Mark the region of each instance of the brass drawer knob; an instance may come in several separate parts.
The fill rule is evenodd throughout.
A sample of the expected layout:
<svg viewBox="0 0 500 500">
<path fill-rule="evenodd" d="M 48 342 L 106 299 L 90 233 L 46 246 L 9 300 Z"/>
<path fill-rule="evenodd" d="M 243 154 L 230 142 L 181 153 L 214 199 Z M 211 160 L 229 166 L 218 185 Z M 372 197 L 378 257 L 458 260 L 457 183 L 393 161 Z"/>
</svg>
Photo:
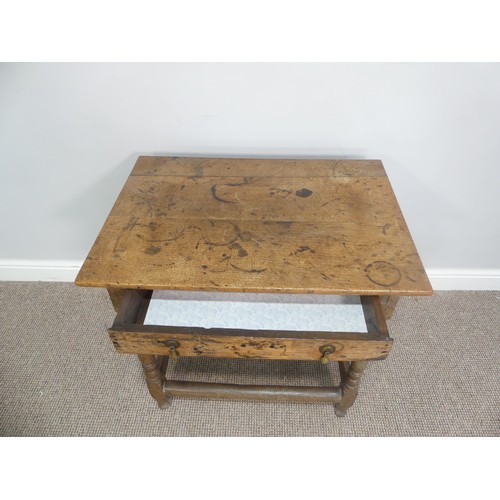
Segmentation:
<svg viewBox="0 0 500 500">
<path fill-rule="evenodd" d="M 328 356 L 334 352 L 335 352 L 335 346 L 330 345 L 327 345 L 320 347 L 320 352 L 322 353 L 322 357 L 320 359 L 321 363 L 326 365 L 327 363 L 328 365 L 329 360 Z"/>
<path fill-rule="evenodd" d="M 174 340 L 170 340 L 166 342 L 166 346 L 170 349 L 170 357 L 175 358 L 179 356 L 177 349 L 180 345 L 179 342 L 178 342 Z"/>
</svg>

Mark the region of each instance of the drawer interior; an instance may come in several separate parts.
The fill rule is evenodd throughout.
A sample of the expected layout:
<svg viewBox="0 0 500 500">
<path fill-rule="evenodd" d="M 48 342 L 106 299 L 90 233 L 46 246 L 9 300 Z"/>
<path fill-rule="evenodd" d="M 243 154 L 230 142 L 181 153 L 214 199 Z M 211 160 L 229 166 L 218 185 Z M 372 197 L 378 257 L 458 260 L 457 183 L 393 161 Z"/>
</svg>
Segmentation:
<svg viewBox="0 0 500 500">
<path fill-rule="evenodd" d="M 204 328 L 208 329 L 219 328 L 250 330 L 276 330 L 314 332 L 368 332 L 360 296 L 275 294 L 191 292 L 162 290 L 152 292 L 143 322 L 144 325 L 155 325 Z"/>
<path fill-rule="evenodd" d="M 345 361 L 386 358 L 392 346 L 382 311 L 379 298 L 375 296 L 324 296 L 265 294 L 248 294 L 131 290 L 126 294 L 112 327 L 108 330 L 116 350 L 123 353 L 160 355 L 256 358 L 318 360 L 327 352 L 330 360 Z"/>
</svg>

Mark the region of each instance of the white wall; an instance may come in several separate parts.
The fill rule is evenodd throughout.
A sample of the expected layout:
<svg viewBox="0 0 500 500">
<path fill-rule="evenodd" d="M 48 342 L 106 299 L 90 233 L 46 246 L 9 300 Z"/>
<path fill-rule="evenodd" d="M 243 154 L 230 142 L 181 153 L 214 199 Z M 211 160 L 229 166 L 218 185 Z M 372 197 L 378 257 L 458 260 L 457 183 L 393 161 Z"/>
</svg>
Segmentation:
<svg viewBox="0 0 500 500">
<path fill-rule="evenodd" d="M 0 210 L 2 225 L 0 236 L 0 279 L 71 279 L 92 244 L 138 154 L 234 156 L 379 158 L 383 161 L 423 261 L 437 288 L 500 288 L 500 64 L 260 64 L 0 64 Z"/>
</svg>

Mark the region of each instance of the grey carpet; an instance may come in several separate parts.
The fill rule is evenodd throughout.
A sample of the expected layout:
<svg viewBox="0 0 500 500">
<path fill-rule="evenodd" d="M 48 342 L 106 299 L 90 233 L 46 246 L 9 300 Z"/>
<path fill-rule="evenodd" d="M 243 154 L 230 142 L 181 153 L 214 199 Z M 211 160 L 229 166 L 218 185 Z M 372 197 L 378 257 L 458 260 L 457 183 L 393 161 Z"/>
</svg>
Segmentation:
<svg viewBox="0 0 500 500">
<path fill-rule="evenodd" d="M 168 410 L 159 410 L 147 392 L 141 368 L 135 356 L 115 353 L 106 331 L 115 316 L 105 290 L 79 288 L 69 283 L 38 283 L 2 282 L 0 288 L 0 434 L 6 436 L 500 436 L 500 385 L 499 368 L 500 292 L 436 292 L 433 297 L 402 298 L 389 327 L 396 344 L 387 360 L 371 363 L 364 376 L 358 400 L 344 419 L 335 418 L 332 406 L 327 404 L 211 400 L 176 398 Z M 176 379 L 291 385 L 328 385 L 339 380 L 332 362 L 326 368 L 319 363 L 253 360 L 180 359 L 169 366 L 169 376 Z"/>
</svg>

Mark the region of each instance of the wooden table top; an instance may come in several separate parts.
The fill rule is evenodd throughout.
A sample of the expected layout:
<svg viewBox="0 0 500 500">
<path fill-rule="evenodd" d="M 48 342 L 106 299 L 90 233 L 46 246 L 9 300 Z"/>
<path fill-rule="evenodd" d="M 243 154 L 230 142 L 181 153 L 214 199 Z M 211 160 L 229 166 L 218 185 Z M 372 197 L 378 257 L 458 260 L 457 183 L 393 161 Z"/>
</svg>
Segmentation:
<svg viewBox="0 0 500 500">
<path fill-rule="evenodd" d="M 372 295 L 431 295 L 432 289 L 382 164 L 379 160 L 301 160 L 164 157 L 139 157 L 135 166 L 97 238 L 76 279 L 76 285 L 114 288 L 254 292 L 308 293 Z"/>
</svg>

